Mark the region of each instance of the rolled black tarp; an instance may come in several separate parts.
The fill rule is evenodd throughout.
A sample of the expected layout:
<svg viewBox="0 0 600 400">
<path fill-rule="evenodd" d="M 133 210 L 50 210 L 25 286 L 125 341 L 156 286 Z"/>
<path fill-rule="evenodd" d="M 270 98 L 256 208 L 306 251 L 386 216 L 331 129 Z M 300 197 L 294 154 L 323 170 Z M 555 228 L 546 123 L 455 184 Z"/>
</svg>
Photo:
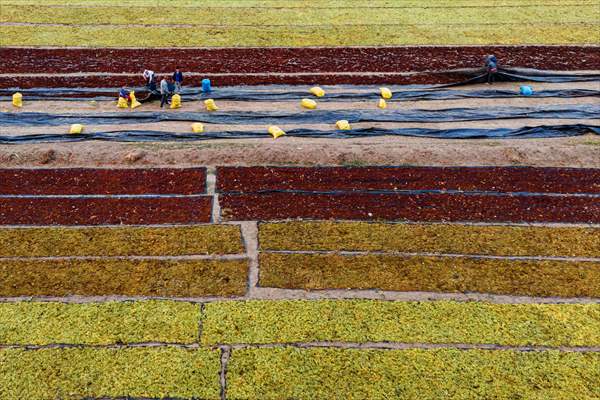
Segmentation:
<svg viewBox="0 0 600 400">
<path fill-rule="evenodd" d="M 405 136 L 450 139 L 513 138 L 545 138 L 578 136 L 588 134 L 600 135 L 600 126 L 594 125 L 577 124 L 573 125 L 557 125 L 514 128 L 481 129 L 469 128 L 445 129 L 411 128 L 396 128 L 392 129 L 371 127 L 342 131 L 338 130 L 328 131 L 308 129 L 293 129 L 286 132 L 286 136 L 293 137 L 343 139 L 365 137 L 392 136 Z M 207 132 L 202 134 L 180 133 L 146 130 L 123 130 L 121 131 L 110 131 L 76 135 L 70 134 L 41 134 L 10 136 L 0 136 L 0 144 L 23 144 L 90 141 L 135 142 L 190 141 L 196 141 L 222 139 L 241 139 L 270 138 L 269 134 L 265 131 L 231 131 Z"/>
</svg>

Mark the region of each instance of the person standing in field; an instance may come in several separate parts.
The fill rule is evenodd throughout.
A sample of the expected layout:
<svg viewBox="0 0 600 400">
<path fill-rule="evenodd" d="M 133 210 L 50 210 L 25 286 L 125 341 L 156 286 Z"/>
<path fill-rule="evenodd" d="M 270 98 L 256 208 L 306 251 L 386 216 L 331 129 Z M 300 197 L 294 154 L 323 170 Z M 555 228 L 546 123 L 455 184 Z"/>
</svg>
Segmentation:
<svg viewBox="0 0 600 400">
<path fill-rule="evenodd" d="M 177 66 L 175 71 L 173 74 L 172 78 L 174 82 L 175 86 L 175 93 L 180 93 L 182 88 L 183 78 L 183 73 L 181 72 L 179 67 Z"/>
<path fill-rule="evenodd" d="M 485 65 L 487 73 L 487 82 L 488 84 L 492 84 L 495 80 L 495 75 L 497 72 L 497 59 L 495 55 L 487 55 L 485 58 Z"/>
<path fill-rule="evenodd" d="M 168 79 L 170 78 L 163 78 L 160 83 L 161 102 L 160 107 L 162 108 L 166 102 L 167 104 L 168 102 L 168 98 L 171 93 L 169 82 Z"/>
</svg>

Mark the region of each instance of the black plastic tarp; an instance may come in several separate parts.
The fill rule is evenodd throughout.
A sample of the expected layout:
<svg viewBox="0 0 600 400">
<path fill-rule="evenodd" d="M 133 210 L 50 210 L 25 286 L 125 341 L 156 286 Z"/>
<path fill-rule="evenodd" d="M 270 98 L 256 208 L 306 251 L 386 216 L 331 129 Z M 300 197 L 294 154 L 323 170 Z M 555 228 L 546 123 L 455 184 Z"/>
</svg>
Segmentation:
<svg viewBox="0 0 600 400">
<path fill-rule="evenodd" d="M 291 112 L 220 112 L 143 112 L 129 111 L 94 114 L 90 115 L 80 114 L 56 114 L 32 112 L 0 112 L 0 126 L 51 126 L 66 125 L 75 123 L 100 125 L 113 124 L 135 124 L 171 121 L 185 121 L 218 124 L 318 124 L 323 123 L 332 124 L 343 118 L 351 123 L 370 122 L 421 123 L 458 122 L 511 119 L 592 119 L 600 117 L 600 104 L 584 104 L 582 105 L 557 105 L 533 107 L 462 108 L 457 108 L 430 110 L 417 109 L 395 110 L 318 110 Z"/>
<path fill-rule="evenodd" d="M 494 82 L 528 82 L 551 83 L 586 82 L 600 81 L 600 74 L 585 73 L 587 74 L 562 72 L 548 71 L 529 69 L 520 69 L 498 68 L 498 70 L 494 75 Z M 487 82 L 487 72 L 483 69 L 471 78 L 462 82 L 440 85 L 436 87 L 440 88 L 454 87 Z"/>
<path fill-rule="evenodd" d="M 464 71 L 467 76 L 471 73 L 472 77 L 461 82 L 442 85 L 393 85 L 389 86 L 395 93 L 394 100 L 439 100 L 471 97 L 480 98 L 501 98 L 519 96 L 518 90 L 491 90 L 473 91 L 469 93 L 443 91 L 447 88 L 487 82 L 485 69 L 476 69 L 471 71 Z M 240 86 L 216 88 L 212 93 L 204 93 L 197 87 L 185 87 L 181 93 L 185 100 L 199 100 L 210 98 L 222 100 L 269 101 L 296 99 L 311 96 L 307 90 L 299 90 L 299 85 L 268 85 L 264 86 Z M 600 74 L 585 72 L 575 72 L 553 71 L 518 68 L 499 68 L 495 76 L 495 81 L 551 83 L 578 82 L 600 82 Z M 40 88 L 28 89 L 10 88 L 0 90 L 0 99 L 6 99 L 17 90 L 24 94 L 28 100 L 56 99 L 79 100 L 83 99 L 98 100 L 111 100 L 116 98 L 119 88 Z M 344 85 L 322 86 L 327 92 L 331 88 L 337 88 L 337 93 L 329 92 L 319 101 L 349 101 L 379 98 L 377 86 Z M 567 97 L 598 96 L 598 90 L 570 89 L 572 90 L 550 90 L 534 91 L 533 97 Z M 133 88 L 142 100 L 147 94 L 146 88 Z M 357 93 L 338 91 L 346 89 L 354 91 L 358 88 L 371 89 L 370 92 Z"/>
<path fill-rule="evenodd" d="M 391 136 L 405 136 L 452 139 L 509 138 L 545 138 L 578 136 L 586 134 L 595 134 L 600 135 L 600 126 L 580 124 L 574 125 L 563 125 L 541 126 L 514 128 L 478 129 L 471 128 L 463 129 L 396 128 L 392 129 L 380 128 L 365 128 L 346 131 L 335 130 L 329 131 L 306 129 L 294 129 L 286 132 L 287 137 L 323 138 L 342 139 L 364 137 Z M 147 130 L 123 130 L 121 131 L 110 131 L 76 135 L 70 134 L 41 134 L 10 136 L 0 136 L 0 144 L 21 144 L 88 141 L 92 140 L 122 142 L 194 141 L 222 139 L 238 139 L 271 138 L 266 131 L 233 131 L 207 132 L 202 134 L 184 133 L 176 133 Z"/>
<path fill-rule="evenodd" d="M 246 88 L 236 87 L 230 87 L 219 89 L 211 93 L 206 94 L 196 89 L 184 89 L 181 94 L 184 102 L 204 100 L 210 98 L 216 100 L 266 102 L 296 100 L 313 97 L 307 90 L 301 91 L 296 87 L 283 86 L 273 88 L 269 91 L 253 91 Z M 392 101 L 416 101 L 439 100 L 511 98 L 525 97 L 519 93 L 518 87 L 513 90 L 500 89 L 470 90 L 433 89 L 410 90 L 404 88 L 394 91 Z M 37 89 L 28 89 L 20 91 L 27 101 L 48 100 L 75 101 L 107 101 L 116 100 L 117 91 L 113 89 L 95 89 L 39 88 Z M 344 102 L 373 100 L 380 99 L 380 94 L 376 87 L 369 91 L 344 91 L 328 92 L 325 97 L 318 98 L 318 102 Z M 529 97 L 538 98 L 561 98 L 600 97 L 600 90 L 588 89 L 555 89 L 551 90 L 537 90 Z M 7 102 L 16 90 L 0 89 L 0 100 Z M 140 92 L 142 96 L 148 93 Z"/>
</svg>

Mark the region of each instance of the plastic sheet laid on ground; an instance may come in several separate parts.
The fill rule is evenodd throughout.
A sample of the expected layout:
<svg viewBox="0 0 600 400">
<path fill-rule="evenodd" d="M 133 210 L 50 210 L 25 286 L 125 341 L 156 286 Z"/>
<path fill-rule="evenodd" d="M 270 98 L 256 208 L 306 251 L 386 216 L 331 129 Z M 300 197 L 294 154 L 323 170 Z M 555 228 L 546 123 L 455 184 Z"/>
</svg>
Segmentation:
<svg viewBox="0 0 600 400">
<path fill-rule="evenodd" d="M 581 105 L 559 105 L 532 107 L 460 108 L 429 110 L 414 109 L 385 111 L 375 110 L 321 110 L 290 112 L 223 112 L 219 111 L 210 113 L 202 112 L 121 112 L 101 113 L 93 115 L 77 114 L 56 114 L 32 112 L 0 112 L 0 126 L 55 126 L 73 124 L 101 125 L 112 124 L 134 124 L 185 121 L 215 124 L 312 124 L 324 123 L 333 124 L 342 118 L 350 123 L 373 122 L 422 123 L 481 121 L 507 119 L 592 119 L 600 117 L 600 104 L 583 104 Z"/>
<path fill-rule="evenodd" d="M 341 139 L 384 136 L 404 136 L 451 139 L 508 138 L 545 138 L 578 136 L 588 134 L 600 135 L 600 126 L 579 124 L 573 125 L 556 125 L 515 128 L 479 129 L 472 128 L 458 129 L 398 128 L 394 129 L 376 128 L 366 128 L 343 131 L 329 131 L 306 129 L 293 129 L 286 132 L 286 137 L 322 138 Z M 110 131 L 76 135 L 70 134 L 40 134 L 13 136 L 0 136 L 0 144 L 20 144 L 87 141 L 94 140 L 120 142 L 151 142 L 174 141 L 193 141 L 223 139 L 240 139 L 271 138 L 266 131 L 232 131 L 208 132 L 203 134 L 179 133 L 145 130 L 124 130 L 122 131 Z"/>
<path fill-rule="evenodd" d="M 202 93 L 200 89 L 184 88 L 181 93 L 184 101 L 198 101 L 210 98 L 215 100 L 268 102 L 277 101 L 297 100 L 310 95 L 307 90 L 299 90 L 297 86 L 277 85 L 264 90 L 250 89 L 243 87 L 233 87 L 219 88 L 210 93 Z M 513 90 L 492 89 L 478 90 L 459 90 L 426 88 L 409 90 L 407 87 L 391 88 L 394 93 L 391 101 L 414 101 L 471 99 L 516 98 L 523 97 L 519 92 L 518 87 Z M 78 89 L 58 88 L 19 89 L 28 101 L 50 100 L 71 101 L 112 101 L 116 99 L 117 90 L 108 88 L 104 89 L 84 88 Z M 319 102 L 344 102 L 374 100 L 381 98 L 378 88 L 357 86 L 353 87 L 345 87 L 337 86 L 335 92 L 327 92 L 326 96 L 318 99 Z M 529 97 L 536 98 L 561 98 L 600 97 L 600 90 L 586 89 L 566 89 L 562 90 L 537 90 Z M 17 89 L 0 89 L 0 101 L 8 101 Z M 144 89 L 134 90 L 141 96 L 147 94 Z"/>
<path fill-rule="evenodd" d="M 498 72 L 493 75 L 496 82 L 533 82 L 556 83 L 581 82 L 588 82 L 600 80 L 600 74 L 595 74 L 581 73 L 563 72 L 547 71 L 531 69 L 515 68 L 498 68 Z M 483 70 L 472 78 L 462 82 L 440 85 L 437 87 L 442 88 L 453 87 L 487 82 L 487 72 Z"/>
<path fill-rule="evenodd" d="M 393 85 L 389 86 L 394 93 L 394 100 L 443 100 L 467 98 L 507 98 L 520 96 L 517 90 L 485 90 L 461 92 L 444 90 L 447 88 L 487 82 L 487 75 L 484 70 L 473 70 L 473 77 L 465 81 L 443 85 Z M 213 92 L 203 93 L 199 87 L 186 87 L 181 93 L 185 100 L 202 100 L 208 98 L 223 100 L 261 101 L 292 100 L 307 96 L 309 88 L 298 90 L 302 86 L 292 85 L 249 86 L 216 88 Z M 0 89 L 0 99 L 4 100 L 18 90 L 24 94 L 28 100 L 49 100 L 53 99 L 72 100 L 114 100 L 119 88 L 50 88 L 14 89 Z M 497 82 L 507 81 L 512 82 L 543 82 L 552 83 L 600 81 L 600 75 L 592 73 L 561 72 L 519 68 L 500 68 L 494 77 Z M 377 86 L 347 85 L 322 86 L 328 94 L 319 101 L 349 101 L 380 98 Z M 598 96 L 598 90 L 567 89 L 569 90 L 557 90 L 535 91 L 532 97 L 565 97 Z M 133 88 L 141 99 L 148 93 L 144 88 Z M 369 92 L 356 93 L 357 89 L 373 89 Z M 344 92 L 347 88 L 351 92 Z"/>
</svg>

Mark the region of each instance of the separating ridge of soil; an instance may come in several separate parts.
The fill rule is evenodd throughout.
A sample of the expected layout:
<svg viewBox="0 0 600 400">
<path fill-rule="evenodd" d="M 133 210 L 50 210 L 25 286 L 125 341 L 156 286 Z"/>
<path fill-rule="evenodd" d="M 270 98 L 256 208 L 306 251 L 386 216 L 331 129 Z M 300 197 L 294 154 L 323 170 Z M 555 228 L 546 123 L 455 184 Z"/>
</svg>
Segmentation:
<svg viewBox="0 0 600 400">
<path fill-rule="evenodd" d="M 432 350 L 367 350 L 345 349 L 303 349 L 291 348 L 252 348 L 233 350 L 227 369 L 227 396 L 233 399 L 295 399 L 299 400 L 326 399 L 358 400 L 363 399 L 407 399 L 436 400 L 449 398 L 463 400 L 516 399 L 592 399 L 598 397 L 598 382 L 600 378 L 600 353 L 563 353 L 554 351 L 534 352 L 444 349 Z"/>
<path fill-rule="evenodd" d="M 469 292 L 532 296 L 567 297 L 600 297 L 600 262 L 547 261 L 512 260 L 506 259 L 486 259 L 463 257 L 432 257 L 420 256 L 370 255 L 347 256 L 336 254 L 290 254 L 262 253 L 260 257 L 260 286 L 314 290 L 327 289 L 374 289 L 404 291 L 447 292 Z"/>
<path fill-rule="evenodd" d="M 521 67 L 551 70 L 584 70 L 595 69 L 600 63 L 600 53 L 597 46 L 572 46 L 412 46 L 390 47 L 327 47 L 215 48 L 155 48 L 151 50 L 140 48 L 26 48 L 8 47 L 0 48 L 0 73 L 62 73 L 87 72 L 140 73 L 145 68 L 160 72 L 168 72 L 179 66 L 185 71 L 196 71 L 205 73 L 234 74 L 260 73 L 375 72 L 421 72 L 434 70 L 438 66 L 445 70 L 464 68 L 477 68 L 483 66 L 483 56 L 494 53 L 503 66 Z"/>
<path fill-rule="evenodd" d="M 531 226 L 483 226 L 448 224 L 399 224 L 364 222 L 339 222 L 321 221 L 312 222 L 259 223 L 259 236 L 260 250 L 319 251 L 393 251 L 409 253 L 473 254 L 478 255 L 520 256 L 600 257 L 600 228 L 551 227 Z"/>
<path fill-rule="evenodd" d="M 434 194 L 384 194 L 362 193 L 319 194 L 311 193 L 266 193 L 262 194 L 224 194 L 219 197 L 223 219 L 228 220 L 260 220 L 311 219 L 388 220 L 434 221 L 531 222 L 600 223 L 600 201 L 594 197 L 566 197 L 538 195 L 524 196 L 496 195 Z"/>
<path fill-rule="evenodd" d="M 142 194 L 175 194 L 188 195 L 206 193 L 206 168 L 161 168 L 125 169 L 98 169 L 66 168 L 64 169 L 0 169 L 0 195 L 89 195 Z"/>
<path fill-rule="evenodd" d="M 274 141 L 270 138 L 246 140 L 242 139 L 195 142 L 122 143 L 114 142 L 93 141 L 0 146 L 0 165 L 8 167 L 73 166 L 89 167 L 102 166 L 132 166 L 130 155 L 134 152 L 142 152 L 143 156 L 135 165 L 160 166 L 176 164 L 183 166 L 206 165 L 299 165 L 312 166 L 335 165 L 388 165 L 453 166 L 528 165 L 544 167 L 563 167 L 600 168 L 600 135 L 585 135 L 584 136 L 542 139 L 467 139 L 463 140 L 388 136 L 384 137 L 351 139 L 316 139 L 285 137 Z M 180 129 L 190 129 L 188 124 Z"/>
<path fill-rule="evenodd" d="M 373 167 L 357 168 L 353 167 L 308 168 L 294 167 L 218 167 L 217 172 L 217 188 L 219 192 L 236 192 L 249 193 L 266 190 L 308 190 L 321 191 L 344 190 L 444 190 L 545 193 L 600 193 L 600 169 L 535 168 L 527 167 Z"/>
<path fill-rule="evenodd" d="M 0 228 L 0 257 L 40 257 L 63 256 L 169 256 L 215 254 L 242 254 L 244 250 L 239 226 L 231 225 L 196 225 L 194 226 L 154 227 L 78 227 Z"/>
<path fill-rule="evenodd" d="M 92 296 L 118 295 L 123 296 L 143 296 L 184 298 L 189 297 L 244 295 L 246 288 L 248 264 L 246 260 L 159 260 L 155 259 L 141 260 L 115 259 L 44 259 L 12 260 L 0 260 L 0 297 L 29 296 L 67 296 L 71 295 Z"/>
<path fill-rule="evenodd" d="M 200 197 L 118 198 L 78 198 L 56 197 L 34 198 L 0 198 L 0 225 L 91 225 L 114 224 L 174 224 L 205 223 L 211 221 L 212 197 L 208 196 Z"/>
</svg>

